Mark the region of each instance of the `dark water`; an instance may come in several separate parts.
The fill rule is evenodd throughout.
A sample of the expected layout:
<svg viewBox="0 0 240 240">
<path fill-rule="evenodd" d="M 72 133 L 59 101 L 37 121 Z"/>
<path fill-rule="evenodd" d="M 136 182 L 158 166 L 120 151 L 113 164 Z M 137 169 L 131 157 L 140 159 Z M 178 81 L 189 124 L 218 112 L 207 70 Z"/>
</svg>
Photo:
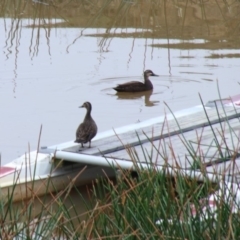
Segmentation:
<svg viewBox="0 0 240 240">
<path fill-rule="evenodd" d="M 105 1 L 100 1 L 97 9 L 86 3 L 78 6 L 77 2 L 65 3 L 55 2 L 56 6 L 51 5 L 47 1 L 40 3 L 29 2 L 25 8 L 18 5 L 17 13 L 13 9 L 13 1 L 6 1 L 7 6 L 0 19 L 0 45 L 1 51 L 0 62 L 0 148 L 2 163 L 7 163 L 26 152 L 37 149 L 40 126 L 43 126 L 40 145 L 48 146 L 75 139 L 75 131 L 85 114 L 85 110 L 77 108 L 85 101 L 90 101 L 93 106 L 93 117 L 97 123 L 99 132 L 142 121 L 162 115 L 168 111 L 165 102 L 174 111 L 200 105 L 199 93 L 204 102 L 218 98 L 217 81 L 222 98 L 239 94 L 239 71 L 240 67 L 239 32 L 239 6 L 237 2 L 229 5 L 225 1 L 218 5 L 214 2 L 204 2 L 205 16 L 202 11 L 203 7 L 198 1 L 187 5 L 185 1 L 177 4 L 169 3 L 164 7 L 164 1 L 156 1 L 156 6 L 148 3 L 137 6 L 134 2 L 125 1 L 129 14 L 122 18 L 118 5 L 122 1 L 116 1 L 101 11 L 101 4 Z M 142 80 L 142 74 L 145 69 L 150 69 L 161 76 L 151 79 L 155 89 L 151 95 L 142 94 L 118 96 L 112 88 L 117 84 L 132 80 Z"/>
</svg>

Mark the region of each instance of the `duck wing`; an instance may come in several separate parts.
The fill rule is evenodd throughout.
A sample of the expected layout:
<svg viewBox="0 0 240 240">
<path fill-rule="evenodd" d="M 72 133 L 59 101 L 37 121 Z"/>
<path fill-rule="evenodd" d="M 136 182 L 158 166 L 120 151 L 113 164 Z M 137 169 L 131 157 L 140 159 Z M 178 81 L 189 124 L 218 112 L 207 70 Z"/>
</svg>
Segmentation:
<svg viewBox="0 0 240 240">
<path fill-rule="evenodd" d="M 93 121 L 89 122 L 91 123 L 84 123 L 84 122 L 80 124 L 76 132 L 76 138 L 75 142 L 80 143 L 86 143 L 90 141 L 96 135 L 97 131 L 97 126 L 95 122 Z"/>
<path fill-rule="evenodd" d="M 135 81 L 130 81 L 132 82 L 128 82 L 123 84 L 116 85 L 118 86 L 114 88 L 112 88 L 118 92 L 136 92 L 143 91 L 147 90 L 145 88 L 145 84 L 141 83 L 143 82 Z"/>
</svg>

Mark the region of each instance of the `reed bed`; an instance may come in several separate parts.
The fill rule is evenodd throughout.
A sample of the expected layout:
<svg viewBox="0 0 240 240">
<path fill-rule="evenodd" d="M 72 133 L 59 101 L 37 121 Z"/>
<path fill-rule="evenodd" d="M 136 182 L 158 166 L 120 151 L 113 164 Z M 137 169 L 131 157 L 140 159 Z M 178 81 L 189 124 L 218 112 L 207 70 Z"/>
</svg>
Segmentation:
<svg viewBox="0 0 240 240">
<path fill-rule="evenodd" d="M 238 204 L 231 195 L 226 199 L 226 193 L 224 192 L 216 198 L 216 204 L 213 210 L 208 204 L 208 196 L 219 190 L 219 184 L 226 184 L 222 182 L 212 182 L 207 178 L 202 181 L 184 176 L 180 172 L 173 176 L 169 174 L 168 170 L 160 171 L 138 168 L 134 172 L 118 169 L 116 180 L 102 179 L 97 180 L 89 192 L 90 200 L 84 199 L 80 190 L 72 185 L 59 192 L 51 193 L 48 197 L 40 199 L 36 194 L 29 199 L 18 203 L 17 208 L 11 197 L 15 192 L 9 193 L 8 201 L 0 201 L 0 216 L 1 222 L 0 239 L 238 239 L 240 232 L 239 226 L 240 220 L 238 211 L 232 212 L 231 204 Z M 84 200 L 87 211 L 82 215 L 78 212 L 76 198 Z M 41 206 L 39 213 L 35 216 L 35 201 L 39 202 Z M 73 200 L 69 190 L 77 192 Z M 72 204 L 66 204 L 67 199 Z"/>
</svg>

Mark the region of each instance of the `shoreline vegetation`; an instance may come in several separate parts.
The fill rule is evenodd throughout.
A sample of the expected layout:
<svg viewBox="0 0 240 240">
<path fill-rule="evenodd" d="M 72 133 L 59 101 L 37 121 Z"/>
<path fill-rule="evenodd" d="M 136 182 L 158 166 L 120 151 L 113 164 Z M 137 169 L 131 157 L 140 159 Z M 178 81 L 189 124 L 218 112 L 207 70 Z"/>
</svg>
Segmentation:
<svg viewBox="0 0 240 240">
<path fill-rule="evenodd" d="M 94 1 L 50 1 L 46 0 L 34 1 L 29 1 L 3 0 L 0 4 L 0 16 L 4 18 L 12 18 L 13 28 L 28 27 L 35 29 L 41 28 L 48 29 L 60 27 L 74 27 L 86 29 L 89 28 L 105 28 L 107 32 L 99 34 L 100 37 L 109 38 L 116 36 L 120 37 L 163 38 L 197 39 L 198 38 L 207 40 L 224 44 L 226 40 L 231 40 L 232 46 L 239 47 L 239 38 L 240 6 L 238 1 L 223 1 L 217 2 L 214 0 L 200 2 L 192 1 L 182 1 L 172 2 L 160 0 L 155 1 L 133 0 L 128 0 L 124 1 L 118 0 L 110 1 L 106 0 Z M 131 28 L 134 30 L 129 33 L 122 31 L 117 31 L 118 28 L 123 29 Z M 32 19 L 32 21 L 26 22 L 20 22 L 25 19 Z"/>
<path fill-rule="evenodd" d="M 14 188 L 9 194 L 9 199 L 0 201 L 0 216 L 1 222 L 0 239 L 126 239 L 233 239 L 240 235 L 239 223 L 239 204 L 232 189 L 234 182 L 226 183 L 220 176 L 214 183 L 207 177 L 201 180 L 187 177 L 181 173 L 180 169 L 175 171 L 175 175 L 170 175 L 167 168 L 161 172 L 153 169 L 145 169 L 137 168 L 134 172 L 120 169 L 116 170 L 117 179 L 97 179 L 91 184 L 86 186 L 88 193 L 88 200 L 83 196 L 81 190 L 72 183 L 63 190 L 41 197 L 33 192 L 32 197 L 25 200 L 13 203 Z M 85 211 L 79 213 L 78 206 L 79 199 L 84 205 Z M 46 190 L 51 184 L 51 179 L 47 179 Z M 74 197 L 69 193 L 75 191 Z M 36 200 L 38 204 L 38 210 L 36 210 Z M 201 170 L 203 176 L 205 170 Z"/>
<path fill-rule="evenodd" d="M 14 41 L 21 43 L 21 32 L 23 28 L 30 28 L 32 32 L 30 39 L 24 41 L 29 41 L 29 50 L 32 56 L 36 56 L 38 52 L 40 34 L 45 36 L 47 44 L 51 33 L 61 28 L 79 28 L 79 34 L 66 49 L 67 53 L 80 37 L 87 36 L 100 37 L 99 44 L 100 51 L 107 51 L 114 37 L 125 38 L 132 38 L 132 52 L 134 48 L 134 39 L 139 38 L 143 38 L 152 42 L 146 42 L 146 47 L 156 48 L 195 49 L 207 49 L 211 50 L 222 49 L 240 49 L 240 43 L 239 27 L 240 19 L 240 5 L 239 1 L 224 1 L 216 2 L 215 0 L 196 2 L 198 1 L 179 1 L 175 2 L 163 0 L 150 1 L 140 0 L 118 0 L 110 1 L 106 0 L 94 1 L 77 1 L 57 0 L 53 1 L 43 0 L 28 1 L 18 0 L 4 0 L 0 2 L 0 16 L 6 20 L 5 26 L 9 24 L 7 21 L 11 19 L 10 27 L 5 27 L 6 37 L 5 45 L 10 50 Z M 218 55 L 214 54 L 210 54 L 207 58 L 226 58 L 239 57 L 239 53 L 230 55 L 222 53 Z M 87 30 L 92 28 L 101 29 L 98 33 L 89 33 Z M 168 39 L 167 44 L 158 42 L 159 39 Z"/>
</svg>

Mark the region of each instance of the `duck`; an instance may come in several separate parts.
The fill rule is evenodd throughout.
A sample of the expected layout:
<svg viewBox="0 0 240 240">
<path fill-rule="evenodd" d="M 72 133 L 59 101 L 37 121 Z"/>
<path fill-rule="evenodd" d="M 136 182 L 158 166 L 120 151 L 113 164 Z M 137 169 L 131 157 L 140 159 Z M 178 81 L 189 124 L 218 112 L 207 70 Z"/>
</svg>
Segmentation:
<svg viewBox="0 0 240 240">
<path fill-rule="evenodd" d="M 91 116 L 92 106 L 90 102 L 84 102 L 82 106 L 78 107 L 81 108 L 86 108 L 87 111 L 85 117 L 83 121 L 79 126 L 76 131 L 76 138 L 75 142 L 77 143 L 81 143 L 81 146 L 84 147 L 83 144 L 85 144 L 89 142 L 89 149 L 91 146 L 91 140 L 96 136 L 98 128 L 95 122 Z"/>
<path fill-rule="evenodd" d="M 150 80 L 149 79 L 150 76 L 160 76 L 156 74 L 151 70 L 145 70 L 144 73 L 144 83 L 137 81 L 133 81 L 122 84 L 117 85 L 115 88 L 112 88 L 118 92 L 137 92 L 148 91 L 153 89 L 153 86 Z"/>
</svg>

